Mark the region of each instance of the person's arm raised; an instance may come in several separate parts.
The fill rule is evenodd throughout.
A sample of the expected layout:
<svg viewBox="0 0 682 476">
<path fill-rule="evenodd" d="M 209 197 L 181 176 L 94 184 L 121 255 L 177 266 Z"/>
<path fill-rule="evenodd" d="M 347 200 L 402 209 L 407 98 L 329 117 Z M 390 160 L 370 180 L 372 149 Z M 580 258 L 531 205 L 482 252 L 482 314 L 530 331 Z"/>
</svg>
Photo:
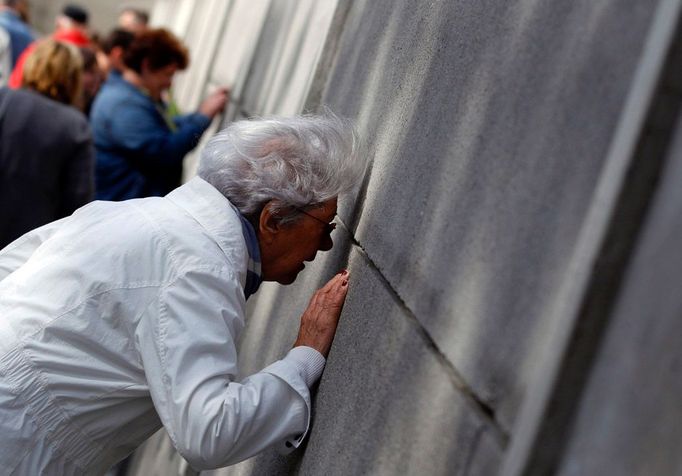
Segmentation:
<svg viewBox="0 0 682 476">
<path fill-rule="evenodd" d="M 226 88 L 220 88 L 207 96 L 199 106 L 198 112 L 210 118 L 212 118 L 219 113 L 223 111 L 230 97 L 230 91 Z"/>
</svg>

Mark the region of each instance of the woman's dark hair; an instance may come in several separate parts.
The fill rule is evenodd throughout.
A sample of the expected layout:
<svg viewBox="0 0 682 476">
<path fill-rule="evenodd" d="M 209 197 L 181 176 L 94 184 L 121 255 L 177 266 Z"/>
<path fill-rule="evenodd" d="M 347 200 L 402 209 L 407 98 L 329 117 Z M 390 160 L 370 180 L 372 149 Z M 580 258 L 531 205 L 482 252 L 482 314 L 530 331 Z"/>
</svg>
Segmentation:
<svg viewBox="0 0 682 476">
<path fill-rule="evenodd" d="M 126 66 L 138 73 L 142 73 L 142 64 L 146 60 L 150 69 L 156 71 L 172 64 L 176 65 L 180 70 L 184 69 L 188 66 L 189 58 L 188 51 L 180 41 L 172 33 L 165 29 L 151 29 L 138 34 L 124 53 L 123 61 Z"/>
<path fill-rule="evenodd" d="M 93 48 L 86 46 L 78 47 L 83 61 L 83 71 L 91 71 L 98 67 L 96 52 Z"/>
</svg>

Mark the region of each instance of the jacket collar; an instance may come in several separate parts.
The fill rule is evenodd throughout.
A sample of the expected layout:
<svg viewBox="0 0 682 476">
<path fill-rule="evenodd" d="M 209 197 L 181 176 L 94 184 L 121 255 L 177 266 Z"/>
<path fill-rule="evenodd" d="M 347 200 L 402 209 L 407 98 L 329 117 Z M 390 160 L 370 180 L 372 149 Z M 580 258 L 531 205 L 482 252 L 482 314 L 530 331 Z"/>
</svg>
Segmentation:
<svg viewBox="0 0 682 476">
<path fill-rule="evenodd" d="M 86 46 L 90 44 L 90 39 L 82 32 L 76 29 L 57 30 L 53 35 L 53 39 L 64 42 L 72 44 L 76 46 Z"/>
<path fill-rule="evenodd" d="M 249 262 L 251 261 L 243 231 L 243 224 L 235 207 L 216 189 L 200 177 L 195 177 L 166 196 L 168 199 L 183 209 L 197 221 L 217 244 L 229 260 L 233 260 L 238 265 L 238 275 L 243 286 L 247 285 L 247 269 L 252 267 Z M 260 263 L 258 263 L 258 273 L 260 273 Z"/>
</svg>

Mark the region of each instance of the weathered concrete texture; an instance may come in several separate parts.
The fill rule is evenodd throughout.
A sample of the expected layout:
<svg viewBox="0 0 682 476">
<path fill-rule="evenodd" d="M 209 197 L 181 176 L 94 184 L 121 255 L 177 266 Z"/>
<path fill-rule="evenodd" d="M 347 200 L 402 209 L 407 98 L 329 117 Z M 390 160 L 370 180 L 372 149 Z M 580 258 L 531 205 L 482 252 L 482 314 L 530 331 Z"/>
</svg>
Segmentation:
<svg viewBox="0 0 682 476">
<path fill-rule="evenodd" d="M 677 137 L 638 248 L 628 271 L 603 344 L 581 400 L 570 441 L 558 472 L 562 476 L 575 476 L 589 474 L 661 475 L 682 473 L 682 455 L 679 450 L 682 439 L 682 348 L 679 341 L 682 334 L 682 297 L 677 288 L 682 281 L 682 173 L 682 125 L 678 119 Z"/>
<path fill-rule="evenodd" d="M 682 2 L 678 0 L 661 1 L 652 23 L 643 53 L 607 157 L 605 166 L 572 257 L 568 279 L 564 280 L 558 301 L 557 314 L 561 319 L 553 319 L 553 329 L 547 334 L 541 359 L 543 363 L 527 393 L 514 432 L 512 443 L 508 449 L 501 475 L 555 474 L 557 463 L 565 449 L 578 404 L 601 347 L 631 259 L 636 251 L 637 240 L 646 226 L 649 206 L 659 184 L 658 178 L 664 173 L 664 160 L 674 137 L 675 125 L 682 110 L 680 71 L 682 64 L 682 52 L 678 46 L 682 40 Z M 634 415 L 622 414 L 619 418 L 630 419 Z"/>
<path fill-rule="evenodd" d="M 346 306 L 343 325 L 339 329 L 317 397 L 315 423 L 300 469 L 301 474 L 468 474 L 469 461 L 480 459 L 482 450 L 493 468 L 501 454 L 501 440 L 494 446 L 489 444 L 491 435 L 499 436 L 499 431 L 480 413 L 479 408 L 456 388 L 451 369 L 442 362 L 422 335 L 421 327 L 407 312 L 380 275 L 369 264 L 365 257 L 354 249 L 350 269 L 355 279 Z"/>
<path fill-rule="evenodd" d="M 655 4 L 635 1 L 484 2 L 356 1 L 351 7 L 322 100 L 338 112 L 358 119 L 361 129 L 373 147 L 374 166 L 358 207 L 341 211 L 357 239 L 392 286 L 480 398 L 493 408 L 504 429 L 510 429 L 530 376 L 537 365 L 537 354 L 557 290 L 562 280 L 634 72 Z"/>
<path fill-rule="evenodd" d="M 296 0 L 294 1 L 273 1 L 270 5 L 249 72 L 241 100 L 241 108 L 251 114 L 275 114 L 292 115 L 300 112 L 304 103 L 318 59 L 321 53 L 327 31 L 335 10 L 336 0 L 327 0 L 323 2 L 312 0 Z"/>
<path fill-rule="evenodd" d="M 503 439 L 499 430 L 468 396 L 457 388 L 450 368 L 438 356 L 424 337 L 419 323 L 412 318 L 359 248 L 352 246 L 350 254 L 351 287 L 337 335 L 314 402 L 314 421 L 305 451 L 300 450 L 287 457 L 282 457 L 271 451 L 236 466 L 209 473 L 219 475 L 293 474 L 310 475 L 349 475 L 494 474 L 501 459 Z M 291 298 L 319 286 L 337 266 L 337 259 L 348 254 L 348 243 L 341 236 L 335 252 L 315 263 L 296 286 L 281 292 L 265 313 L 253 316 L 242 341 L 240 359 L 250 364 L 243 369 L 248 373 L 264 364 L 262 355 L 271 353 L 265 343 L 291 341 L 294 337 L 280 334 L 289 327 L 277 315 L 297 315 L 304 310 L 306 302 Z M 271 321 L 259 322 L 269 315 L 274 315 Z"/>
</svg>

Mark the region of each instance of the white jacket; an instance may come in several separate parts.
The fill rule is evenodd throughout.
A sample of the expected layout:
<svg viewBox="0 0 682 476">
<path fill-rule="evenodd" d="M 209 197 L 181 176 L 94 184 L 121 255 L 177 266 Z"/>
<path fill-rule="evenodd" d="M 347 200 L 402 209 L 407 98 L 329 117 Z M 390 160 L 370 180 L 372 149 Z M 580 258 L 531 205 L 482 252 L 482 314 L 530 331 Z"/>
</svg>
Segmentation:
<svg viewBox="0 0 682 476">
<path fill-rule="evenodd" d="M 100 474 L 135 448 L 163 424 L 181 455 L 196 469 L 220 467 L 242 460 L 277 442 L 296 448 L 307 432 L 310 415 L 309 386 L 320 377 L 325 358 L 312 348 L 296 347 L 283 359 L 237 383 L 237 351 L 235 344 L 244 325 L 245 303 L 243 289 L 248 258 L 239 218 L 223 195 L 198 177 L 164 197 L 119 202 L 95 202 L 78 210 L 75 214 L 23 236 L 0 252 L 0 466 L 4 474 Z"/>
</svg>

